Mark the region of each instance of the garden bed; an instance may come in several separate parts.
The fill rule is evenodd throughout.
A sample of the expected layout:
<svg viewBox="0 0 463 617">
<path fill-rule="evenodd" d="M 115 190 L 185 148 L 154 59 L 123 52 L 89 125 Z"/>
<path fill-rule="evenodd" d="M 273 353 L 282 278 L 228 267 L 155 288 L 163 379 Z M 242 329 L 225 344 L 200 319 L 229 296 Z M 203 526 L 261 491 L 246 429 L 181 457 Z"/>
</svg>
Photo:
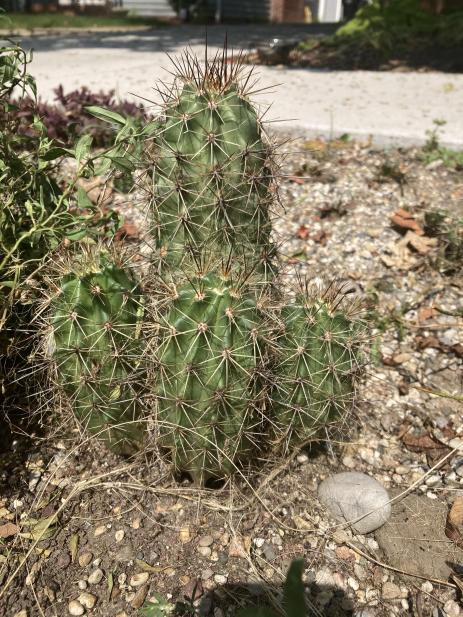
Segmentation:
<svg viewBox="0 0 463 617">
<path fill-rule="evenodd" d="M 259 603 L 278 591 L 290 561 L 300 555 L 306 560 L 305 581 L 313 615 L 379 617 L 395 615 L 459 615 L 457 600 L 461 595 L 461 552 L 450 562 L 456 546 L 445 534 L 445 518 L 452 501 L 463 492 L 461 342 L 463 332 L 461 262 L 450 266 L 443 256 L 446 239 L 427 232 L 423 218 L 429 210 L 445 208 L 454 221 L 463 219 L 463 174 L 460 164 L 414 150 L 380 151 L 348 140 L 331 142 L 300 139 L 287 142 L 281 194 L 284 209 L 275 214 L 274 228 L 283 267 L 295 265 L 303 272 L 341 278 L 367 298 L 376 336 L 368 372 L 361 387 L 359 404 L 339 433 L 327 435 L 327 442 L 293 455 L 284 461 L 262 462 L 261 470 L 248 480 L 237 476 L 219 488 L 200 491 L 185 479 L 173 478 L 168 464 L 157 458 L 155 450 L 141 460 L 126 461 L 81 442 L 78 436 L 27 440 L 18 436 L 12 452 L 3 455 L 0 496 L 0 605 L 2 614 L 20 617 L 66 616 L 78 601 L 90 615 L 121 617 L 140 614 L 140 606 L 152 599 L 147 615 L 163 616 L 165 606 L 177 604 L 177 615 L 233 616 L 238 605 Z M 349 470 L 363 471 L 379 480 L 392 494 L 412 492 L 413 500 L 408 502 L 408 524 L 393 505 L 394 522 L 369 535 L 356 535 L 333 520 L 317 501 L 317 485 L 326 476 Z M 128 195 L 105 188 L 104 203 L 127 217 L 121 236 L 134 247 L 141 246 L 146 228 L 144 199 L 141 190 Z M 398 536 L 405 567 L 387 540 Z M 91 196 L 100 199 L 96 183 Z"/>
</svg>

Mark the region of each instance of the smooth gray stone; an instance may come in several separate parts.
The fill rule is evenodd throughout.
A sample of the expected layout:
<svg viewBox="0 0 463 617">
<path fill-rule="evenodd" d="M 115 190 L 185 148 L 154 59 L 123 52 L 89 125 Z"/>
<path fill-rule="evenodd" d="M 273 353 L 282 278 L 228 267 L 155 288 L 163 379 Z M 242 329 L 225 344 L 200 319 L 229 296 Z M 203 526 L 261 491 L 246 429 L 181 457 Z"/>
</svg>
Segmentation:
<svg viewBox="0 0 463 617">
<path fill-rule="evenodd" d="M 391 512 L 391 507 L 389 503 L 389 496 L 385 488 L 373 478 L 360 472 L 343 472 L 330 477 L 323 481 L 318 487 L 318 496 L 321 503 L 325 505 L 335 518 L 341 521 L 350 523 L 352 528 L 360 534 L 366 534 L 382 526 L 389 519 Z"/>
</svg>

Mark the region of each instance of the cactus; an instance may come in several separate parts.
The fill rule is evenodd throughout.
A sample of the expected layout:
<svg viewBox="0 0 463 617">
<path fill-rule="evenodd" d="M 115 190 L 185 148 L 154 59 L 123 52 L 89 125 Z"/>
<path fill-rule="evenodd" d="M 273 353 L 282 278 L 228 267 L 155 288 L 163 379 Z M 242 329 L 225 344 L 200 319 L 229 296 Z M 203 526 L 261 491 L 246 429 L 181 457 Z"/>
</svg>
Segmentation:
<svg viewBox="0 0 463 617">
<path fill-rule="evenodd" d="M 52 355 L 52 374 L 55 382 L 80 424 L 92 434 L 97 436 L 114 452 L 130 455 L 143 440 L 143 351 L 140 339 L 140 326 L 143 314 L 143 303 L 140 289 L 132 274 L 124 268 L 121 259 L 97 246 L 82 246 L 80 254 L 66 255 L 55 268 L 56 278 L 50 280 L 50 288 L 55 290 L 50 301 L 47 355 Z"/>
<path fill-rule="evenodd" d="M 202 484 L 211 478 L 219 479 L 231 473 L 239 462 L 249 461 L 261 434 L 265 407 L 265 392 L 261 380 L 266 364 L 265 338 L 266 334 L 266 320 L 261 307 L 262 299 L 245 276 L 232 275 L 226 267 L 223 271 L 206 268 L 190 276 L 171 292 L 159 317 L 160 337 L 155 391 L 158 403 L 159 444 L 170 451 L 175 468 L 179 471 L 188 473 L 196 483 Z"/>
<path fill-rule="evenodd" d="M 229 65 L 225 50 L 202 67 L 196 57 L 187 52 L 174 63 L 177 72 L 176 83 L 171 91 L 164 93 L 164 124 L 155 137 L 154 149 L 153 196 L 150 204 L 154 220 L 153 233 L 159 253 L 165 263 L 175 267 L 182 263 L 189 248 L 195 251 L 207 245 L 209 250 L 214 245 L 219 255 L 231 249 L 236 258 L 246 259 L 249 267 L 259 268 L 269 279 L 272 275 L 272 251 L 270 243 L 270 209 L 275 201 L 273 149 L 263 132 L 257 112 L 249 100 L 249 74 L 245 74 L 239 59 Z"/>
<path fill-rule="evenodd" d="M 342 287 L 333 282 L 324 289 L 317 285 L 305 281 L 297 293 L 295 303 L 282 308 L 280 319 L 284 328 L 278 342 L 278 350 L 274 368 L 273 419 L 285 443 L 301 444 L 316 437 L 322 428 L 344 420 L 354 401 L 356 381 L 362 359 L 360 350 L 365 338 L 365 329 L 361 320 L 356 317 L 361 307 L 355 300 L 349 307 Z"/>
</svg>

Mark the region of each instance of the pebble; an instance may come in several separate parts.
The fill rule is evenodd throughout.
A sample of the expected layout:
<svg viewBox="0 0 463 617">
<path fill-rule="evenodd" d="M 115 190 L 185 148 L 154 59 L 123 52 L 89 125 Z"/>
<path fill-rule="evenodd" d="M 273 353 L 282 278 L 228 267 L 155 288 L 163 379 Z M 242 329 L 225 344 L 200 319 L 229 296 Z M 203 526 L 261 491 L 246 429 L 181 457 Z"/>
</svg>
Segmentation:
<svg viewBox="0 0 463 617">
<path fill-rule="evenodd" d="M 140 572 L 142 573 L 137 573 L 133 575 L 130 579 L 129 584 L 134 587 L 138 587 L 144 584 L 148 581 L 149 577 L 149 573 L 147 572 Z"/>
<path fill-rule="evenodd" d="M 433 590 L 433 586 L 431 582 L 429 581 L 425 581 L 421 586 L 421 590 L 425 592 L 426 593 L 431 593 Z"/>
<path fill-rule="evenodd" d="M 104 575 L 103 571 L 99 568 L 98 568 L 93 571 L 92 571 L 88 577 L 88 583 L 91 584 L 96 584 L 100 583 Z"/>
<path fill-rule="evenodd" d="M 78 561 L 80 566 L 82 567 L 86 567 L 91 562 L 93 557 L 92 553 L 88 552 L 86 552 L 79 555 Z"/>
<path fill-rule="evenodd" d="M 352 577 L 348 577 L 348 579 L 347 581 L 349 586 L 355 591 L 357 591 L 358 590 L 360 586 L 358 581 Z"/>
<path fill-rule="evenodd" d="M 457 466 L 455 470 L 456 475 L 463 478 L 463 463 Z"/>
<path fill-rule="evenodd" d="M 456 601 L 452 600 L 448 600 L 444 605 L 443 607 L 445 614 L 446 612 L 447 617 L 459 617 L 460 613 L 460 608 Z"/>
<path fill-rule="evenodd" d="M 146 584 L 139 587 L 139 588 L 132 598 L 130 603 L 133 609 L 140 609 L 144 602 L 149 590 L 149 585 Z"/>
<path fill-rule="evenodd" d="M 80 590 L 84 590 L 87 589 L 88 584 L 86 580 L 83 579 L 78 581 L 78 586 Z"/>
<path fill-rule="evenodd" d="M 97 537 L 105 533 L 107 529 L 106 526 L 102 525 L 95 528 L 94 533 L 94 537 Z"/>
<path fill-rule="evenodd" d="M 441 481 L 441 477 L 438 475 L 432 475 L 428 477 L 427 477 L 425 481 L 425 484 L 428 486 L 432 487 L 438 485 Z"/>
<path fill-rule="evenodd" d="M 79 616 L 84 615 L 85 611 L 84 607 L 81 603 L 76 600 L 73 600 L 69 602 L 68 607 L 69 614 L 75 616 Z"/>
<path fill-rule="evenodd" d="M 198 546 L 201 547 L 210 547 L 213 543 L 213 537 L 210 535 L 204 535 L 199 538 L 198 542 Z"/>
<path fill-rule="evenodd" d="M 343 465 L 348 468 L 351 469 L 355 468 L 356 467 L 356 463 L 354 459 L 350 456 L 344 456 L 342 460 Z"/>
<path fill-rule="evenodd" d="M 382 587 L 382 598 L 385 600 L 390 600 L 399 599 L 402 597 L 402 593 L 399 587 L 392 582 L 388 581 L 388 582 L 384 583 Z"/>
<path fill-rule="evenodd" d="M 318 492 L 319 499 L 338 520 L 343 520 L 351 523 L 352 527 L 360 534 L 366 534 L 382 526 L 390 518 L 391 510 L 388 493 L 385 488 L 373 478 L 360 472 L 343 472 L 330 477 L 325 480 L 319 485 Z"/>
<path fill-rule="evenodd" d="M 265 539 L 263 538 L 255 538 L 254 537 L 253 542 L 257 548 L 261 548 L 265 542 Z"/>
<path fill-rule="evenodd" d="M 121 542 L 124 538 L 125 534 L 124 530 L 119 530 L 115 532 L 115 538 L 116 542 Z"/>
<path fill-rule="evenodd" d="M 190 542 L 192 538 L 190 528 L 188 527 L 182 527 L 179 532 L 179 537 L 182 544 L 184 544 Z"/>
<path fill-rule="evenodd" d="M 13 617 L 28 617 L 27 610 L 25 609 L 23 609 L 16 613 L 15 613 Z"/>
<path fill-rule="evenodd" d="M 409 473 L 410 471 L 410 469 L 408 467 L 404 466 L 399 466 L 395 468 L 395 473 L 401 475 L 405 475 Z"/>
<path fill-rule="evenodd" d="M 60 570 L 64 570 L 65 569 L 69 566 L 71 562 L 71 558 L 69 554 L 67 553 L 61 553 L 58 558 L 56 562 L 57 566 Z"/>
<path fill-rule="evenodd" d="M 210 557 L 212 552 L 211 548 L 206 546 L 199 546 L 198 545 L 197 550 L 203 557 Z"/>
<path fill-rule="evenodd" d="M 93 594 L 86 592 L 81 594 L 78 598 L 78 602 L 83 605 L 86 609 L 91 610 L 95 606 L 97 599 L 97 597 Z"/>
<path fill-rule="evenodd" d="M 228 577 L 225 575 L 219 574 L 215 574 L 214 577 L 214 581 L 218 584 L 219 584 L 223 585 L 227 583 Z"/>
<path fill-rule="evenodd" d="M 202 580 L 207 580 L 212 578 L 214 574 L 214 572 L 210 569 L 206 569 L 201 572 L 201 576 Z"/>
<path fill-rule="evenodd" d="M 307 454 L 302 453 L 304 454 L 299 454 L 296 458 L 297 462 L 302 465 L 303 464 L 307 463 L 309 459 L 307 455 Z"/>
</svg>

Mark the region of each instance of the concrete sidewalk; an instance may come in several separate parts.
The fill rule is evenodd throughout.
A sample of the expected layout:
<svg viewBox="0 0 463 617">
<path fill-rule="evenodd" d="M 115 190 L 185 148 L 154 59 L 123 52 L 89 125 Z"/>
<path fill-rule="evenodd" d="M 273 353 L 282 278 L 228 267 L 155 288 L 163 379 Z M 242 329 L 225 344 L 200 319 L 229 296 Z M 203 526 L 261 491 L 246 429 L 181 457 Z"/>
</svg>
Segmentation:
<svg viewBox="0 0 463 617">
<path fill-rule="evenodd" d="M 265 118 L 292 132 L 308 135 L 334 136 L 346 133 L 356 137 L 371 137 L 380 145 L 420 145 L 426 140 L 426 131 L 433 128 L 433 119 L 446 121 L 440 132 L 442 144 L 463 149 L 463 75 L 438 73 L 346 72 L 268 67 L 255 67 L 262 88 L 271 88 L 254 97 L 263 106 L 272 105 Z M 166 70 L 171 68 L 166 52 L 176 55 L 188 44 L 200 54 L 204 53 L 204 26 L 180 26 L 135 33 L 82 34 L 22 38 L 23 47 L 35 49 L 31 72 L 37 77 L 39 93 L 43 99 L 52 100 L 54 88 L 62 83 L 66 91 L 86 85 L 94 90 L 114 88 L 119 96 L 133 98 L 137 95 L 154 101 L 158 100 L 152 89 L 159 79 L 169 81 L 171 77 Z M 304 38 L 304 27 L 244 26 L 227 26 L 228 44 L 246 49 L 276 36 L 286 38 Z M 208 41 L 211 48 L 221 46 L 226 28 L 213 26 L 208 28 Z"/>
</svg>

